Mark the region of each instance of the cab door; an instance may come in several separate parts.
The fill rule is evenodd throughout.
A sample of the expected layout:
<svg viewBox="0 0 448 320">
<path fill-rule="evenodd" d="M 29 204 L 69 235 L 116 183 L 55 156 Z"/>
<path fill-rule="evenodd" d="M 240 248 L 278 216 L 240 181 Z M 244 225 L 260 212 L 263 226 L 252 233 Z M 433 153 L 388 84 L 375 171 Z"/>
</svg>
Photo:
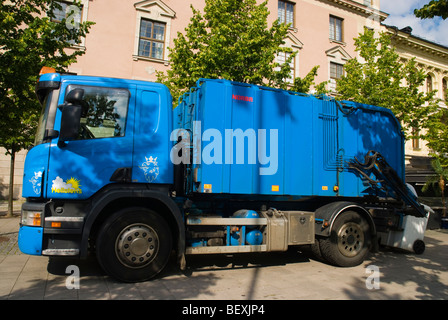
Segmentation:
<svg viewBox="0 0 448 320">
<path fill-rule="evenodd" d="M 60 106 L 64 101 L 64 97 L 73 89 L 80 88 L 84 90 L 82 101 L 83 110 L 81 117 L 81 123 L 78 138 L 58 145 L 58 139 L 54 139 L 50 149 L 49 170 L 47 180 L 46 197 L 55 199 L 59 198 L 68 199 L 86 199 L 106 185 L 111 183 L 111 179 L 114 173 L 121 168 L 130 168 L 132 164 L 133 140 L 133 116 L 135 101 L 135 86 L 124 81 L 109 79 L 98 81 L 73 80 L 68 83 L 63 83 L 61 87 Z M 60 130 L 61 111 L 58 110 L 55 123 L 55 130 Z"/>
<path fill-rule="evenodd" d="M 137 86 L 137 99 L 135 115 L 134 144 L 134 149 L 132 171 L 132 182 L 136 183 L 155 184 L 162 184 L 167 185 L 173 183 L 173 165 L 170 159 L 170 154 L 172 143 L 170 140 L 170 135 L 172 128 L 172 110 L 171 97 L 166 87 L 156 83 L 147 83 L 149 84 Z"/>
</svg>

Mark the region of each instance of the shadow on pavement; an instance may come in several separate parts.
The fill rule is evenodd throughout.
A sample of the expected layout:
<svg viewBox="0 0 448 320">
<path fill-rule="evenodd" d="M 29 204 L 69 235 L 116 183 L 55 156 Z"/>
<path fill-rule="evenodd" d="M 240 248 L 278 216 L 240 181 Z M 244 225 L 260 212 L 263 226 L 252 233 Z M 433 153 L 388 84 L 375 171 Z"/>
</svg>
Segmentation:
<svg viewBox="0 0 448 320">
<path fill-rule="evenodd" d="M 32 269 L 23 271 L 21 276 L 15 279 L 10 293 L 0 292 L 0 299 L 42 299 L 97 300 L 127 299 L 138 300 L 205 299 L 223 296 L 223 291 L 227 296 L 230 288 L 221 288 L 227 280 L 219 271 L 232 270 L 242 270 L 245 275 L 244 292 L 239 291 L 239 296 L 231 299 L 252 299 L 257 297 L 256 288 L 263 269 L 267 267 L 292 265 L 300 270 L 300 264 L 307 263 L 314 259 L 309 252 L 292 249 L 286 252 L 274 253 L 260 253 L 225 255 L 197 255 L 187 256 L 187 270 L 180 271 L 173 258 L 163 272 L 151 281 L 140 283 L 121 283 L 106 275 L 99 266 L 94 255 L 89 256 L 86 260 L 63 258 L 37 259 L 38 265 L 23 267 Z M 359 277 L 354 283 L 347 282 L 347 287 L 343 290 L 344 298 L 352 299 L 383 300 L 414 299 L 424 300 L 429 299 L 448 299 L 447 275 L 448 271 L 448 243 L 440 237 L 438 232 L 433 232 L 425 238 L 426 250 L 422 255 L 384 248 L 378 253 L 370 256 L 363 265 L 377 265 L 380 271 L 380 290 L 369 291 L 359 285 Z M 80 269 L 80 290 L 68 290 L 66 286 L 67 279 L 70 274 L 66 268 L 72 264 Z M 27 258 L 23 256 L 7 256 L 7 258 L 22 259 Z M 48 274 L 42 272 L 46 265 Z"/>
<path fill-rule="evenodd" d="M 378 266 L 380 273 L 379 283 L 381 289 L 368 292 L 368 298 L 365 291 L 356 286 L 352 286 L 353 289 L 345 290 L 346 295 L 355 299 L 369 298 L 367 299 L 390 300 L 411 299 L 426 300 L 444 300 L 448 299 L 447 273 L 448 271 L 448 245 L 442 241 L 438 240 L 436 236 L 426 235 L 425 240 L 426 248 L 425 252 L 421 255 L 390 248 L 382 248 L 379 254 L 372 255 L 369 260 L 365 262 L 366 266 L 371 265 Z M 408 296 L 408 290 L 413 294 L 412 296 Z M 432 235 L 438 235 L 435 231 Z M 418 292 L 418 295 L 414 295 L 414 292 Z"/>
</svg>

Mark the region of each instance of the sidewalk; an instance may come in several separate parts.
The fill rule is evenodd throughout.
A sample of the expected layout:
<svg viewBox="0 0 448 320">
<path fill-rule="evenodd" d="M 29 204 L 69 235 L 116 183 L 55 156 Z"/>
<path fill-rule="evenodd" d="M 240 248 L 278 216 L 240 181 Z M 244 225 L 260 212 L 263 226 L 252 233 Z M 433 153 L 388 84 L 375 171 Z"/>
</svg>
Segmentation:
<svg viewBox="0 0 448 320">
<path fill-rule="evenodd" d="M 371 256 L 361 265 L 351 268 L 338 268 L 316 261 L 310 256 L 297 250 L 279 253 L 247 254 L 236 256 L 223 255 L 187 256 L 187 270 L 182 272 L 172 263 L 154 280 L 135 284 L 121 283 L 104 274 L 93 257 L 86 260 L 62 259 L 52 259 L 42 256 L 33 256 L 22 254 L 17 246 L 17 239 L 20 216 L 10 218 L 0 217 L 0 300 L 180 300 L 270 300 L 274 301 L 295 300 L 448 300 L 448 230 L 428 230 L 425 237 L 426 251 L 421 255 L 384 248 Z M 79 289 L 71 289 L 66 286 L 71 273 L 67 273 L 67 266 L 76 266 L 80 272 Z M 379 288 L 369 289 L 367 284 L 373 275 L 371 266 L 377 267 Z"/>
<path fill-rule="evenodd" d="M 13 215 L 16 216 L 20 216 L 22 203 L 26 200 L 22 199 L 18 199 L 20 200 L 14 200 L 13 203 Z M 8 209 L 8 200 L 0 200 L 0 218 L 6 216 Z"/>
<path fill-rule="evenodd" d="M 18 238 L 18 232 L 20 220 L 21 206 L 23 202 L 22 200 L 17 200 L 13 202 L 13 217 L 6 217 L 7 212 L 8 208 L 8 200 L 0 200 L 0 263 L 2 260 L 1 256 L 6 255 L 20 255 L 22 254 L 19 249 L 17 244 Z"/>
</svg>

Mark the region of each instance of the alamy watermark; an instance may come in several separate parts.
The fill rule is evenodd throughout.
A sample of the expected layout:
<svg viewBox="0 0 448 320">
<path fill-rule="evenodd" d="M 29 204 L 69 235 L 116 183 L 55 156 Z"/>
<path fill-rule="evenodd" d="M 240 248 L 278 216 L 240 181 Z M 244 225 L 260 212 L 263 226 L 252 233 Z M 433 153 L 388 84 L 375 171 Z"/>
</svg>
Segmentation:
<svg viewBox="0 0 448 320">
<path fill-rule="evenodd" d="M 65 11 L 66 15 L 66 21 L 65 26 L 66 24 L 67 29 L 71 30 L 75 29 L 79 29 L 81 18 L 81 10 L 78 6 L 74 5 L 70 5 L 69 7 L 68 5 Z"/>
<path fill-rule="evenodd" d="M 80 289 L 80 271 L 78 266 L 74 265 L 70 265 L 66 267 L 65 273 L 69 275 L 66 280 L 66 288 L 70 290 L 75 289 Z"/>
<path fill-rule="evenodd" d="M 379 11 L 380 3 L 379 5 L 379 0 L 369 0 L 364 2 L 367 4 L 366 13 L 370 15 L 367 17 L 366 26 L 366 27 L 374 30 L 379 28 L 381 23 L 380 17 L 381 13 L 380 9 Z"/>
<path fill-rule="evenodd" d="M 169 140 L 178 142 L 172 149 L 170 153 L 170 158 L 173 164 L 202 164 L 259 164 L 259 175 L 274 175 L 278 169 L 278 129 L 250 129 L 243 130 L 239 128 L 235 129 L 225 129 L 223 138 L 222 131 L 212 128 L 207 128 L 202 134 L 202 125 L 200 121 L 193 121 L 193 132 L 186 129 L 177 129 L 172 132 Z"/>
<path fill-rule="evenodd" d="M 375 265 L 370 265 L 366 267 L 366 274 L 370 274 L 366 279 L 365 283 L 367 289 L 371 290 L 375 289 L 376 290 L 380 289 L 380 274 L 379 267 Z"/>
</svg>

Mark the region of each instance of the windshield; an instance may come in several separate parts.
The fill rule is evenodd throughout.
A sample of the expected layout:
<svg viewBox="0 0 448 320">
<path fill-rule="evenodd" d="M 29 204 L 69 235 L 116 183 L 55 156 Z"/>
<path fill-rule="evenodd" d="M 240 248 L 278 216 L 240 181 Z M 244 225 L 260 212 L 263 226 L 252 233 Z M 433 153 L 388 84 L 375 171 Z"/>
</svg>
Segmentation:
<svg viewBox="0 0 448 320">
<path fill-rule="evenodd" d="M 34 146 L 45 142 L 46 136 L 46 130 L 53 128 L 56 109 L 57 103 L 57 98 L 59 90 L 48 90 L 48 93 L 44 97 L 42 101 L 42 109 L 39 120 L 38 125 L 37 131 L 35 137 L 35 141 Z"/>
</svg>

